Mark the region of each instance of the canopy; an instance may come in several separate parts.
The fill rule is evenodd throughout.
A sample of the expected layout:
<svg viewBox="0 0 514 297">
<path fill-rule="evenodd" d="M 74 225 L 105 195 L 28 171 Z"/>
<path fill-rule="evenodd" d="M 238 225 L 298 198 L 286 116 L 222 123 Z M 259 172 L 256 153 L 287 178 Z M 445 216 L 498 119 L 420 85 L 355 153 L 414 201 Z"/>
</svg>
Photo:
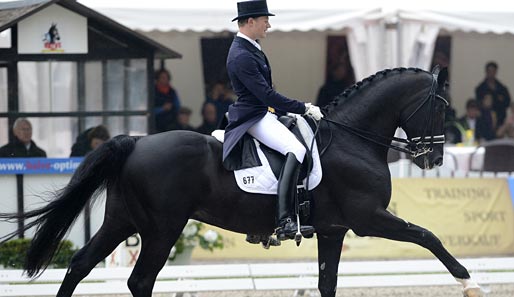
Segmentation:
<svg viewBox="0 0 514 297">
<path fill-rule="evenodd" d="M 315 1 L 268 0 L 268 8 L 279 17 L 273 17 L 271 30 L 282 31 L 313 31 L 347 30 L 352 63 L 357 79 L 361 79 L 381 69 L 402 66 L 413 66 L 427 69 L 431 61 L 435 42 L 440 30 L 503 34 L 514 34 L 514 4 L 503 3 L 497 0 L 469 2 L 464 5 L 443 0 L 421 1 L 393 0 L 386 1 L 363 0 L 350 3 L 346 1 L 319 0 Z M 236 0 L 212 1 L 207 0 L 185 1 L 171 1 L 149 0 L 126 3 L 128 1 L 81 0 L 82 4 L 89 5 L 110 17 L 131 28 L 146 31 L 180 31 L 211 32 L 236 31 L 238 26 L 230 21 L 236 13 Z"/>
</svg>

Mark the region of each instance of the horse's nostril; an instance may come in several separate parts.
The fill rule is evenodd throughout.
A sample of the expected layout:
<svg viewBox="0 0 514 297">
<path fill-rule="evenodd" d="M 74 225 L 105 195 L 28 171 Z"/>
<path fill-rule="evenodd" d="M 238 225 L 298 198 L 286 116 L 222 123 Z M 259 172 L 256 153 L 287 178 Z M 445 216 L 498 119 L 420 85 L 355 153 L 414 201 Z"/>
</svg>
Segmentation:
<svg viewBox="0 0 514 297">
<path fill-rule="evenodd" d="M 441 166 L 443 163 L 443 157 L 438 157 L 434 162 L 435 165 L 437 166 Z"/>
</svg>

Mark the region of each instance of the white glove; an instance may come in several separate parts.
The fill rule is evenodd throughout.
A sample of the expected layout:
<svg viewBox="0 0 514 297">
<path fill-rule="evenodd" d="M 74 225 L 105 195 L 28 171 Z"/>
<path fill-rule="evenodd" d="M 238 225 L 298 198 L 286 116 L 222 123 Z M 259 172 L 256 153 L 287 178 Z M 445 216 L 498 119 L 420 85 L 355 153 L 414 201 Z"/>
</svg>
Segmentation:
<svg viewBox="0 0 514 297">
<path fill-rule="evenodd" d="M 307 115 L 313 118 L 317 121 L 320 121 L 322 117 L 323 119 L 323 115 L 321 112 L 319 107 L 311 104 L 312 103 L 307 103 L 305 104 L 306 110 L 305 115 Z"/>
</svg>

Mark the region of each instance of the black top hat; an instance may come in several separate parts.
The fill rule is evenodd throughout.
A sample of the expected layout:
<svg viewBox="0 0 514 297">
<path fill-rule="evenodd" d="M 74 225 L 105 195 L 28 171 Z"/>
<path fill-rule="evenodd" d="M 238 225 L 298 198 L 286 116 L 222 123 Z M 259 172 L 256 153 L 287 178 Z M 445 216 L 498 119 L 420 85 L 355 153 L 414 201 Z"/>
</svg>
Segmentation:
<svg viewBox="0 0 514 297">
<path fill-rule="evenodd" d="M 265 0 L 257 0 L 253 1 L 245 1 L 237 3 L 238 12 L 238 16 L 231 21 L 252 17 L 263 16 L 274 16 L 274 14 L 270 13 L 268 10 L 267 4 Z"/>
</svg>

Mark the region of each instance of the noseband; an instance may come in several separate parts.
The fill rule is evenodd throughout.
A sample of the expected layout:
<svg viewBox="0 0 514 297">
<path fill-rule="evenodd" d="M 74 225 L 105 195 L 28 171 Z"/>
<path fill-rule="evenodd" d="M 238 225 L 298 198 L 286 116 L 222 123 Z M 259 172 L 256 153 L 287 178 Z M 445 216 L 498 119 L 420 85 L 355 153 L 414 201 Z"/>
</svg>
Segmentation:
<svg viewBox="0 0 514 297">
<path fill-rule="evenodd" d="M 353 127 L 347 124 L 325 118 L 321 118 L 328 123 L 332 123 L 343 128 L 348 131 L 360 137 L 376 144 L 408 154 L 415 158 L 433 152 L 433 144 L 441 144 L 445 142 L 445 138 L 444 135 L 433 135 L 435 122 L 433 115 L 434 112 L 436 99 L 442 100 L 445 104 L 445 106 L 449 106 L 449 102 L 444 98 L 436 93 L 437 81 L 437 72 L 432 75 L 432 84 L 429 92 L 422 101 L 400 126 L 405 125 L 425 104 L 430 103 L 430 110 L 426 117 L 425 122 L 426 124 L 423 130 L 422 136 L 410 138 L 386 137 Z M 329 142 L 327 145 L 321 152 L 321 156 L 330 145 L 332 138 L 332 130 L 331 133 Z M 405 147 L 389 143 L 396 142 L 405 144 Z M 427 132 L 429 133 L 427 137 Z"/>
</svg>

